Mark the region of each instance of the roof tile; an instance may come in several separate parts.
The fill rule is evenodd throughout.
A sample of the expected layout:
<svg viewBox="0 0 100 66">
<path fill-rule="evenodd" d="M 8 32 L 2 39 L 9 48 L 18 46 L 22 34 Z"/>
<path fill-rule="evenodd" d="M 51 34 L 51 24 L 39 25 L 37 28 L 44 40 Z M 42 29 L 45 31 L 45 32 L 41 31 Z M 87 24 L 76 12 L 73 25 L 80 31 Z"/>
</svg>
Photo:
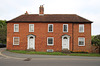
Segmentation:
<svg viewBox="0 0 100 66">
<path fill-rule="evenodd" d="M 55 22 L 53 23 L 62 22 L 60 23 L 67 22 L 76 22 L 74 23 L 79 22 L 77 23 L 82 22 L 87 23 L 91 23 L 93 22 L 86 19 L 75 14 L 45 14 L 41 16 L 38 14 L 30 14 L 24 15 L 26 14 L 22 15 L 21 15 L 9 21 L 7 21 L 7 23 L 12 22 Z"/>
</svg>

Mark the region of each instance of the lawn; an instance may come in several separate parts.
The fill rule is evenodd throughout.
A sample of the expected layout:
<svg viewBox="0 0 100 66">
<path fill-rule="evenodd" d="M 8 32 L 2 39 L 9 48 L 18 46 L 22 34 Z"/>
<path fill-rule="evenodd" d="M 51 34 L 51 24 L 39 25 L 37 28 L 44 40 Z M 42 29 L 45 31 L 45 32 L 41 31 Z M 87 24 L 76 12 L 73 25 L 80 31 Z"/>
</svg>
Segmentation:
<svg viewBox="0 0 100 66">
<path fill-rule="evenodd" d="M 29 51 L 17 50 L 10 50 L 8 51 L 16 53 L 29 54 L 33 54 L 46 55 L 66 55 L 66 54 L 59 52 L 41 52 Z"/>
<path fill-rule="evenodd" d="M 83 56 L 96 57 L 100 57 L 100 54 L 88 53 L 73 53 L 67 54 L 60 52 L 41 52 L 29 51 L 17 50 L 8 50 L 8 51 L 16 53 L 28 54 L 32 54 L 45 55 L 57 55 L 70 56 Z"/>
</svg>

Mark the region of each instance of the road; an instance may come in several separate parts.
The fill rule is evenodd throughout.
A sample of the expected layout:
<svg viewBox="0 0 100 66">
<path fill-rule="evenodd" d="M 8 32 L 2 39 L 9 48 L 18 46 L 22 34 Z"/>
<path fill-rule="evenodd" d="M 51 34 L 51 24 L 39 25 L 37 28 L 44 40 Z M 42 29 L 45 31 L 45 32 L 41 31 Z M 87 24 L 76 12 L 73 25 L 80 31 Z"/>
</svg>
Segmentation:
<svg viewBox="0 0 100 66">
<path fill-rule="evenodd" d="M 70 57 L 72 56 L 62 57 L 59 58 L 55 56 L 51 57 L 53 56 L 49 57 L 42 57 L 36 58 L 38 57 L 34 58 L 36 57 L 30 58 L 26 59 L 28 58 L 16 58 L 12 57 L 14 58 L 10 57 L 7 57 L 0 54 L 0 66 L 100 66 L 100 57 L 80 57 L 76 56 Z M 0 47 L 0 52 L 2 50 Z"/>
</svg>

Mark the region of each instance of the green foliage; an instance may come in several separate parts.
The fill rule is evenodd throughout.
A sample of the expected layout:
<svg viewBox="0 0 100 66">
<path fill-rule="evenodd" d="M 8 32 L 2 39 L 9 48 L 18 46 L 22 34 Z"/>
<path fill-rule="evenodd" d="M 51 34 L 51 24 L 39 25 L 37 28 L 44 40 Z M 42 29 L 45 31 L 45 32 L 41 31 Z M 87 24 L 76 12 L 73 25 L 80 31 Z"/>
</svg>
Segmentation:
<svg viewBox="0 0 100 66">
<path fill-rule="evenodd" d="M 92 36 L 92 44 L 95 44 L 96 46 L 100 46 L 100 35 L 95 35 L 97 36 Z"/>
<path fill-rule="evenodd" d="M 30 51 L 18 50 L 10 50 L 8 51 L 17 53 L 28 54 L 33 54 L 46 55 L 67 55 L 65 53 L 57 52 L 42 52 Z"/>
<path fill-rule="evenodd" d="M 68 56 L 66 55 L 71 56 L 85 56 L 96 57 L 100 57 L 100 54 L 95 54 L 89 53 L 91 54 L 87 53 L 73 53 L 67 54 L 60 52 L 42 52 L 30 51 L 18 50 L 6 50 L 8 51 L 16 53 L 28 54 L 32 54 L 45 55 L 61 55 Z"/>
<path fill-rule="evenodd" d="M 95 35 L 97 36 L 92 37 L 92 44 L 96 45 L 94 46 L 99 46 L 99 55 L 100 53 L 100 35 Z"/>
<path fill-rule="evenodd" d="M 6 26 L 6 20 L 0 20 L 0 28 L 4 28 L 2 27 Z"/>
<path fill-rule="evenodd" d="M 7 30 L 7 27 L 6 20 L 0 20 L 0 42 L 2 43 L 6 43 Z"/>
<path fill-rule="evenodd" d="M 96 54 L 90 53 L 91 54 L 83 53 L 71 53 L 70 56 L 83 56 L 94 57 L 100 57 L 100 54 Z"/>
<path fill-rule="evenodd" d="M 93 40 L 95 36 L 94 34 L 93 36 L 91 36 L 92 41 Z"/>
<path fill-rule="evenodd" d="M 70 50 L 66 49 L 64 49 L 63 48 L 62 53 L 70 54 L 71 53 Z"/>
<path fill-rule="evenodd" d="M 84 53 L 85 54 L 89 52 L 80 51 L 82 52 L 72 52 L 71 50 L 71 53 Z"/>
</svg>

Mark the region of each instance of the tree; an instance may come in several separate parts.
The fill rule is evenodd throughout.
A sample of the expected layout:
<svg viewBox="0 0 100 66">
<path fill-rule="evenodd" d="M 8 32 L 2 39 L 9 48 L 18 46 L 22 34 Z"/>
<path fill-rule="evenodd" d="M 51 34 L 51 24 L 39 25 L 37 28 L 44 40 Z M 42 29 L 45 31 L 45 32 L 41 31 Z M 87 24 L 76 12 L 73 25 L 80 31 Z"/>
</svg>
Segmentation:
<svg viewBox="0 0 100 66">
<path fill-rule="evenodd" d="M 2 27 L 6 26 L 6 20 L 0 20 L 0 28 L 4 28 Z"/>
<path fill-rule="evenodd" d="M 100 35 L 95 35 L 97 36 L 92 37 L 92 44 L 96 44 L 94 45 L 99 46 L 99 54 L 100 52 Z"/>
<path fill-rule="evenodd" d="M 6 38 L 7 34 L 6 36 L 7 29 L 6 20 L 0 20 L 0 40 L 3 44 L 4 43 L 6 42 Z"/>
</svg>

